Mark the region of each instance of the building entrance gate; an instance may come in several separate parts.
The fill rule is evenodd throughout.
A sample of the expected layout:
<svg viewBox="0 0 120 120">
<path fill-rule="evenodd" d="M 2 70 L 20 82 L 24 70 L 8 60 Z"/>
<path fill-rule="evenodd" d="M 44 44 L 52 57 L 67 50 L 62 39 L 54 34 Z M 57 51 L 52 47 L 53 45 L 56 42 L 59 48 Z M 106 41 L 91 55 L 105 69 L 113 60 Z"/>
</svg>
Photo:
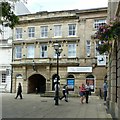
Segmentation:
<svg viewBox="0 0 120 120">
<path fill-rule="evenodd" d="M 28 80 L 28 93 L 37 93 L 35 92 L 40 93 L 45 93 L 46 89 L 46 81 L 45 77 L 39 74 L 35 74 L 31 76 L 30 76 Z"/>
</svg>

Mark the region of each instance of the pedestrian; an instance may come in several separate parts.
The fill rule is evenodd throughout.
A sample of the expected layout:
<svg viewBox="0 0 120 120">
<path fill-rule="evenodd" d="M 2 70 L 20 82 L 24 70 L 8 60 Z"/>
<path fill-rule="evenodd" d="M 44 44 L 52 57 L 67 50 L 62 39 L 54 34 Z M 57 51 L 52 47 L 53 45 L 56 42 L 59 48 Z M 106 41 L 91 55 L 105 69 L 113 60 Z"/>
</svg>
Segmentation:
<svg viewBox="0 0 120 120">
<path fill-rule="evenodd" d="M 105 79 L 103 86 L 104 97 L 104 101 L 106 101 L 107 95 L 107 87 L 108 89 L 107 81 Z"/>
<path fill-rule="evenodd" d="M 88 101 L 90 93 L 90 89 L 89 82 L 87 82 L 85 86 L 86 91 L 85 91 L 86 103 L 88 103 Z"/>
<path fill-rule="evenodd" d="M 15 98 L 16 100 L 19 95 L 21 100 L 22 98 L 23 100 L 22 96 L 22 87 L 20 82 L 18 85 L 18 87 L 17 94 Z"/>
<path fill-rule="evenodd" d="M 37 87 L 35 88 L 36 94 L 38 94 L 38 88 Z"/>
<path fill-rule="evenodd" d="M 63 95 L 60 99 L 61 101 L 64 97 L 65 99 L 65 101 L 68 102 L 67 97 L 68 92 L 67 85 L 64 85 L 62 89 L 62 93 Z"/>
<path fill-rule="evenodd" d="M 79 87 L 80 91 L 79 89 L 80 98 L 82 105 L 84 102 L 83 101 L 85 98 L 85 93 L 86 89 L 85 88 L 85 84 L 81 83 L 83 84 Z"/>
<path fill-rule="evenodd" d="M 68 87 L 67 85 L 65 91 L 66 98 L 66 102 L 68 102 L 68 96 L 69 92 Z"/>
</svg>

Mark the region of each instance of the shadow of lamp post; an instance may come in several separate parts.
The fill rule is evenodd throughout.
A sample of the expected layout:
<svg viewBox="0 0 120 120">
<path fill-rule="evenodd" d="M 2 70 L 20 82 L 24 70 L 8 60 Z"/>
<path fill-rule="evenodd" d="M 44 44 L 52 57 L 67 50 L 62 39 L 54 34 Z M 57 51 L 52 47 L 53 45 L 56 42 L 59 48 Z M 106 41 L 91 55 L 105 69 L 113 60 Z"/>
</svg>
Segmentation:
<svg viewBox="0 0 120 120">
<path fill-rule="evenodd" d="M 55 52 L 57 56 L 57 76 L 55 84 L 55 105 L 59 105 L 59 57 L 63 49 L 62 49 L 60 44 L 56 43 L 54 45 Z"/>
</svg>

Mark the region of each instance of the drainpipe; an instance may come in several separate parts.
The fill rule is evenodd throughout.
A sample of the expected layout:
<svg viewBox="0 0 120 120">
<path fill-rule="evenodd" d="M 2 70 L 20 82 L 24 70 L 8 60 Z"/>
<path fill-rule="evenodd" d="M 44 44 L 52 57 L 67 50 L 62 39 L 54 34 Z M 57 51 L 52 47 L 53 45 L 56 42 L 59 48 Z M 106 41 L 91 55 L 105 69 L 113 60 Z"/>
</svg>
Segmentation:
<svg viewBox="0 0 120 120">
<path fill-rule="evenodd" d="M 115 43 L 116 49 L 115 47 L 116 56 L 116 98 L 115 102 L 117 102 L 117 94 L 118 96 L 117 92 L 118 94 L 117 90 L 118 86 L 117 85 L 118 82 L 117 81 L 118 76 L 117 75 L 118 75 L 117 68 L 118 63 L 117 62 L 117 41 L 115 39 Z"/>
<path fill-rule="evenodd" d="M 12 89 L 13 85 L 12 87 L 13 81 L 13 65 L 11 63 L 11 88 L 10 93 L 12 93 Z M 13 63 L 13 46 L 14 34 L 14 29 L 12 29 L 12 58 L 11 62 Z"/>
</svg>

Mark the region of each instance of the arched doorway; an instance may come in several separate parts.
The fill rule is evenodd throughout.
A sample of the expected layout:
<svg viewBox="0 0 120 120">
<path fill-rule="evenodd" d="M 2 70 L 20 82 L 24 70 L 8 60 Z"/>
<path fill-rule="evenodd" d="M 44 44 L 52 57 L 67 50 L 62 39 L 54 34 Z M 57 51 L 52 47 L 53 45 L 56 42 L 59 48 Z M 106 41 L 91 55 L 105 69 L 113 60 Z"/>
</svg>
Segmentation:
<svg viewBox="0 0 120 120">
<path fill-rule="evenodd" d="M 40 93 L 45 93 L 46 89 L 46 81 L 45 77 L 39 74 L 35 74 L 31 76 L 30 76 L 28 80 L 28 93 L 37 93 L 35 92 Z"/>
<path fill-rule="evenodd" d="M 95 83 L 94 76 L 91 74 L 92 75 L 88 75 L 86 78 L 86 83 L 89 83 L 91 90 L 91 92 L 94 92 L 95 90 Z"/>
<path fill-rule="evenodd" d="M 54 85 L 55 87 L 55 82 L 54 81 L 56 77 L 57 79 L 57 74 L 54 74 L 52 77 L 52 90 L 54 91 L 55 90 Z M 58 76 L 59 81 L 60 80 L 60 76 Z"/>
</svg>

